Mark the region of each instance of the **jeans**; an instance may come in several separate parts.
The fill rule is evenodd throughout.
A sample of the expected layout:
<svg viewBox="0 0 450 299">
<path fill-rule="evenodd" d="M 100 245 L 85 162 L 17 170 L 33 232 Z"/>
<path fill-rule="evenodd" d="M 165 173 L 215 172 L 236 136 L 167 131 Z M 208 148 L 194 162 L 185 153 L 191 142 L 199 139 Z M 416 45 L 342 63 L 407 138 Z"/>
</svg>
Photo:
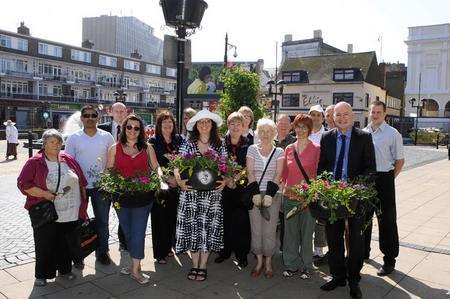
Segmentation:
<svg viewBox="0 0 450 299">
<path fill-rule="evenodd" d="M 153 202 L 146 206 L 135 208 L 129 208 L 121 207 L 118 211 L 119 222 L 121 226 L 124 233 L 129 253 L 132 258 L 139 259 L 144 259 L 145 235 L 146 229 L 149 215 L 153 204 Z"/>
<path fill-rule="evenodd" d="M 94 214 L 96 218 L 96 225 L 99 243 L 96 253 L 97 257 L 104 254 L 108 253 L 109 249 L 109 227 L 108 229 L 109 221 L 109 215 L 111 204 L 111 200 L 103 198 L 102 194 L 96 188 L 92 188 L 87 190 L 87 196 L 91 198 Z"/>
</svg>

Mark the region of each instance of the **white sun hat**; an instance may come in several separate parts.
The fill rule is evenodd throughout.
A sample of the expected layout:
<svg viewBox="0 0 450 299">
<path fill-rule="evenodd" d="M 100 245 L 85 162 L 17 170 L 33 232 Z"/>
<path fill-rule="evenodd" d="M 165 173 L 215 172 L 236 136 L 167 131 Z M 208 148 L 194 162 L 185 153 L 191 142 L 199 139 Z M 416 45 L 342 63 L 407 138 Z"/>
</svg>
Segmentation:
<svg viewBox="0 0 450 299">
<path fill-rule="evenodd" d="M 192 131 L 196 122 L 202 119 L 210 119 L 216 123 L 217 127 L 221 126 L 223 122 L 222 118 L 217 114 L 212 112 L 207 109 L 203 109 L 195 114 L 188 122 L 186 126 L 187 130 Z"/>
<path fill-rule="evenodd" d="M 321 105 L 313 105 L 315 106 L 311 106 L 308 113 L 312 113 L 310 112 L 315 111 L 322 113 L 323 115 L 324 111 L 322 107 L 321 106 Z"/>
<path fill-rule="evenodd" d="M 10 125 L 14 126 L 16 124 L 9 119 L 7 121 L 2 124 L 5 126 Z"/>
</svg>

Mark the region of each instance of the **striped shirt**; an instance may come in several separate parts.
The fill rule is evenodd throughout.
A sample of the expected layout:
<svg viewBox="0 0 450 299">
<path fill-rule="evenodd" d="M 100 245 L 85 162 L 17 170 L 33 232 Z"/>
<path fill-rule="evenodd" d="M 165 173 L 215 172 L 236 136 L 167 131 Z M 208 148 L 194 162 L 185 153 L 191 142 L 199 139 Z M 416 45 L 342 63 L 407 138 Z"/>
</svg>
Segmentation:
<svg viewBox="0 0 450 299">
<path fill-rule="evenodd" d="M 248 150 L 247 155 L 250 158 L 254 160 L 254 174 L 257 183 L 260 180 L 266 164 L 269 157 L 272 152 L 267 156 L 262 156 L 257 146 L 258 145 L 251 145 Z M 261 192 L 266 191 L 267 187 L 267 181 L 273 181 L 276 175 L 277 171 L 277 161 L 280 159 L 284 159 L 284 152 L 282 148 L 277 147 L 270 162 L 268 166 L 265 174 L 259 188 Z"/>
</svg>

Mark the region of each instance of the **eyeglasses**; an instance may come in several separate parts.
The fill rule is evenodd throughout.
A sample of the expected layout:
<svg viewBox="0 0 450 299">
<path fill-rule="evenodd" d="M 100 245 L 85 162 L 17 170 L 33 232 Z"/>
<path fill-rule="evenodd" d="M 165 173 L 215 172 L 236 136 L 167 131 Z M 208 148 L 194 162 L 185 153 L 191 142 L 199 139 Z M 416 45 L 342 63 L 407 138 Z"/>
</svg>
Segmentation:
<svg viewBox="0 0 450 299">
<path fill-rule="evenodd" d="M 306 126 L 304 126 L 300 125 L 302 126 L 297 126 L 294 128 L 305 131 L 309 130 L 310 129 Z"/>
<path fill-rule="evenodd" d="M 96 113 L 89 114 L 87 113 L 85 114 L 83 114 L 82 117 L 85 118 L 89 118 L 96 119 L 98 116 L 98 114 Z"/>
<path fill-rule="evenodd" d="M 133 128 L 135 132 L 140 131 L 140 127 L 128 125 L 126 127 L 127 130 L 132 130 Z"/>
</svg>

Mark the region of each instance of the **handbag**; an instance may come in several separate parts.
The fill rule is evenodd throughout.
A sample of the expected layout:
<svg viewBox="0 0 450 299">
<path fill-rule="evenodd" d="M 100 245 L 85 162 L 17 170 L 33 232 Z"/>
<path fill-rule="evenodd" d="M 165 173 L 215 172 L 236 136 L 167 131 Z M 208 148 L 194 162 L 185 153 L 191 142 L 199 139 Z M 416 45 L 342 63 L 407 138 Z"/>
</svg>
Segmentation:
<svg viewBox="0 0 450 299">
<path fill-rule="evenodd" d="M 33 229 L 37 229 L 47 224 L 55 222 L 58 218 L 58 216 L 53 201 L 45 200 L 38 203 L 30 208 L 29 213 L 30 218 Z M 58 158 L 58 178 L 56 190 L 54 194 L 57 194 L 60 185 L 61 175 L 61 168 L 60 163 Z"/>
<path fill-rule="evenodd" d="M 80 225 L 79 229 L 80 235 L 80 245 L 82 253 L 82 257 L 84 258 L 88 256 L 90 254 L 97 249 L 98 245 L 98 237 L 96 229 L 96 220 L 95 218 L 91 218 L 89 219 L 88 219 Z"/>
</svg>

